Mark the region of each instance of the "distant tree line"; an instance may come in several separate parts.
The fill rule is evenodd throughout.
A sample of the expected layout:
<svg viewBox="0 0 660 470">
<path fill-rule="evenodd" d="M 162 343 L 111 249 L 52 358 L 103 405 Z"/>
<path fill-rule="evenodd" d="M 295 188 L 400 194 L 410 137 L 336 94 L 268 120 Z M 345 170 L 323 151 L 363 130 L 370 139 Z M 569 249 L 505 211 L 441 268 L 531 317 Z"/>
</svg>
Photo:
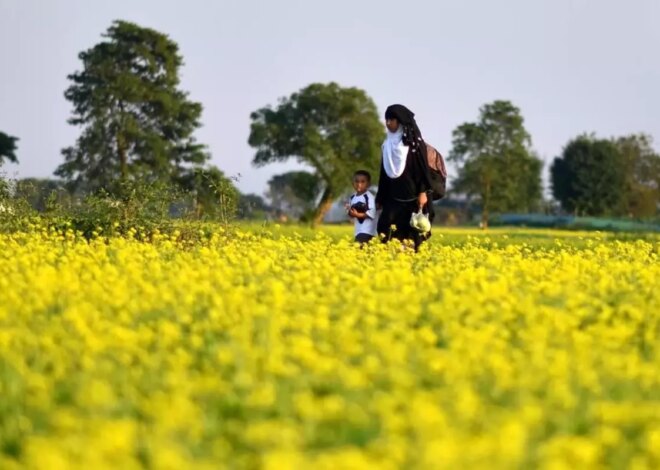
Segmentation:
<svg viewBox="0 0 660 470">
<path fill-rule="evenodd" d="M 652 217 L 657 214 L 660 202 L 660 158 L 651 145 L 651 137 L 642 134 L 609 139 L 600 139 L 592 135 L 582 135 L 570 141 L 565 147 L 560 157 L 555 158 L 550 170 L 553 195 L 567 212 L 579 215 L 606 216 L 623 216 L 639 218 Z"/>
<path fill-rule="evenodd" d="M 203 107 L 180 88 L 179 71 L 184 61 L 175 42 L 165 34 L 124 21 L 114 21 L 98 44 L 78 54 L 83 68 L 71 74 L 65 96 L 74 108 L 69 123 L 81 129 L 75 144 L 62 150 L 63 163 L 54 171 L 59 180 L 26 179 L 14 189 L 30 200 L 32 207 L 45 211 L 50 200 L 100 192 L 122 199 L 138 183 L 167 184 L 193 195 L 193 211 L 201 217 L 225 216 L 228 208 L 248 218 L 282 214 L 314 223 L 320 222 L 335 200 L 350 191 L 350 176 L 356 168 L 366 169 L 377 175 L 384 129 L 376 105 L 364 90 L 331 83 L 315 83 L 252 113 L 248 143 L 256 150 L 252 163 L 257 167 L 292 158 L 310 168 L 272 176 L 265 196 L 240 194 L 232 179 L 211 164 L 207 146 L 196 141 L 194 134 L 199 127 Z M 490 214 L 508 212 L 539 212 L 550 205 L 543 201 L 541 176 L 544 164 L 534 150 L 520 109 L 508 101 L 499 100 L 483 105 L 476 121 L 459 124 L 453 132 L 448 160 L 454 164 L 455 174 L 450 175 L 450 197 L 470 201 L 480 208 L 482 223 L 487 226 Z M 660 158 L 649 135 L 639 134 L 606 139 L 587 134 L 571 139 L 550 166 L 551 193 L 563 212 L 577 215 L 657 218 L 660 205 Z M 17 138 L 0 131 L 0 163 L 17 161 Z"/>
</svg>

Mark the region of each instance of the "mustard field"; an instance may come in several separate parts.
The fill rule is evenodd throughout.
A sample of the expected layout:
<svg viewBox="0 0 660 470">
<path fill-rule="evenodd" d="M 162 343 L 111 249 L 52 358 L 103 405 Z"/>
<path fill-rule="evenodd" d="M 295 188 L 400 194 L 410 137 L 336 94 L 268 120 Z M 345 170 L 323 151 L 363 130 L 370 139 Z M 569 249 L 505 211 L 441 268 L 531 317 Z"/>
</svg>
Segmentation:
<svg viewBox="0 0 660 470">
<path fill-rule="evenodd" d="M 417 254 L 396 245 L 373 244 L 360 250 L 350 242 L 350 229 L 338 228 L 298 236 L 295 229 L 251 227 L 236 230 L 204 225 L 194 240 L 174 235 L 97 238 L 90 241 L 74 233 L 41 230 L 0 235 L 0 469 L 44 469 L 214 469 L 223 468 L 312 469 L 660 468 L 660 237 L 618 238 L 603 234 L 525 231 L 441 231 Z"/>
</svg>

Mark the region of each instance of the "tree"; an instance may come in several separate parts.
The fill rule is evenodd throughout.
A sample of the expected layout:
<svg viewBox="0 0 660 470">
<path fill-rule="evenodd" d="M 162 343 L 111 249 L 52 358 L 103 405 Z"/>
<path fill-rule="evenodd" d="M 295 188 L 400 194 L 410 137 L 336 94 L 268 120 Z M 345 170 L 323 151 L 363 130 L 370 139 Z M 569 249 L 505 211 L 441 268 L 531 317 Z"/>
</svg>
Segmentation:
<svg viewBox="0 0 660 470">
<path fill-rule="evenodd" d="M 618 138 L 614 140 L 623 161 L 625 178 L 625 197 L 622 201 L 621 214 L 634 217 L 649 217 L 657 214 L 660 201 L 660 156 L 653 150 L 651 137 L 643 134 L 633 135 Z"/>
<path fill-rule="evenodd" d="M 204 168 L 195 168 L 183 174 L 177 181 L 180 186 L 191 193 L 194 198 L 196 216 L 213 219 L 228 223 L 236 214 L 240 194 L 233 181 L 229 178 L 217 167 L 211 166 Z"/>
<path fill-rule="evenodd" d="M 273 208 L 280 213 L 284 213 L 296 218 L 306 218 L 311 212 L 312 216 L 316 207 L 316 201 L 321 192 L 322 182 L 317 175 L 304 171 L 293 171 L 282 174 L 273 176 L 269 181 L 267 195 Z"/>
<path fill-rule="evenodd" d="M 64 188 L 62 182 L 58 180 L 34 178 L 24 178 L 16 182 L 15 197 L 25 201 L 34 209 L 40 212 L 46 211 L 54 203 L 68 202 L 71 196 Z"/>
<path fill-rule="evenodd" d="M 551 178 L 553 195 L 561 204 L 564 210 L 580 215 L 600 216 L 617 214 L 620 209 L 626 193 L 626 180 L 625 167 L 622 156 L 614 142 L 588 135 L 582 135 L 572 140 L 565 146 L 561 157 L 555 158 L 551 168 Z"/>
<path fill-rule="evenodd" d="M 17 164 L 17 158 L 15 153 L 17 149 L 16 143 L 19 139 L 6 134 L 0 131 L 0 167 L 3 163 L 4 159 Z"/>
<path fill-rule="evenodd" d="M 257 149 L 253 164 L 258 166 L 294 158 L 312 167 L 322 185 L 313 218 L 313 225 L 319 224 L 335 199 L 349 187 L 352 173 L 358 169 L 365 169 L 375 173 L 379 167 L 381 145 L 384 133 L 374 102 L 364 91 L 357 88 L 344 88 L 335 83 L 323 84 L 312 84 L 287 98 L 281 100 L 275 110 L 270 105 L 251 114 L 252 125 L 248 143 Z"/>
<path fill-rule="evenodd" d="M 73 115 L 68 123 L 83 128 L 75 146 L 63 149 L 64 162 L 54 173 L 65 178 L 73 188 L 82 186 L 90 190 L 101 188 L 112 191 L 118 187 L 117 183 L 133 179 L 146 179 L 150 181 L 167 181 L 180 175 L 187 167 L 204 163 L 208 158 L 204 146 L 196 143 L 193 133 L 200 125 L 201 104 L 189 100 L 187 94 L 179 89 L 179 69 L 182 63 L 177 44 L 162 33 L 123 21 L 115 21 L 104 35 L 104 41 L 79 54 L 84 69 L 68 76 L 72 83 L 64 95 L 73 105 Z"/>
<path fill-rule="evenodd" d="M 264 198 L 256 194 L 240 194 L 238 202 L 238 216 L 243 219 L 264 218 L 270 209 Z"/>
<path fill-rule="evenodd" d="M 542 161 L 536 157 L 531 149 L 531 139 L 524 127 L 524 120 L 518 108 L 508 101 L 495 101 L 480 108 L 479 122 L 462 124 L 453 131 L 453 146 L 448 159 L 459 164 L 458 176 L 454 184 L 454 191 L 471 196 L 477 196 L 482 207 L 482 225 L 487 227 L 490 211 L 530 211 L 537 207 L 541 198 L 541 179 Z"/>
</svg>

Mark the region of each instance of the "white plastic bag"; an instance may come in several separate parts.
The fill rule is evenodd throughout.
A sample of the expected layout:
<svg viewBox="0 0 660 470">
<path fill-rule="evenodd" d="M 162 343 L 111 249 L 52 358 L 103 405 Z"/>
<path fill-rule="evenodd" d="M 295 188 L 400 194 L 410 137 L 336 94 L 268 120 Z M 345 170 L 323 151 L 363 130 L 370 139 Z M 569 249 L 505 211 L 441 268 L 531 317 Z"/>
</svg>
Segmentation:
<svg viewBox="0 0 660 470">
<path fill-rule="evenodd" d="M 421 210 L 412 214 L 410 220 L 410 225 L 421 233 L 424 234 L 428 233 L 431 229 L 431 224 L 427 214 L 424 214 Z"/>
</svg>

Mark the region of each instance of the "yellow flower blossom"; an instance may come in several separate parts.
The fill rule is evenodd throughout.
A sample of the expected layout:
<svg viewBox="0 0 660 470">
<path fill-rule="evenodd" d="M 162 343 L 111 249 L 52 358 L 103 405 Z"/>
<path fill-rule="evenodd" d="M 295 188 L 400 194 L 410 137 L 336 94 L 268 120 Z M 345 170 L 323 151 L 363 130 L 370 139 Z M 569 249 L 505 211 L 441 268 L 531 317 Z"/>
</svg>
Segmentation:
<svg viewBox="0 0 660 470">
<path fill-rule="evenodd" d="M 123 237 L 85 239 L 69 226 L 61 231 L 36 226 L 29 232 L 0 235 L 0 468 L 68 469 L 305 468 L 332 469 L 395 468 L 660 468 L 660 237 L 649 235 L 642 240 L 620 239 L 601 233 L 447 230 L 437 234 L 416 254 L 397 245 L 374 243 L 357 250 L 344 228 L 330 228 L 317 234 L 292 234 L 287 227 L 240 228 L 200 225 L 193 241 L 182 236 L 183 230 L 169 234 L 135 229 Z"/>
</svg>

